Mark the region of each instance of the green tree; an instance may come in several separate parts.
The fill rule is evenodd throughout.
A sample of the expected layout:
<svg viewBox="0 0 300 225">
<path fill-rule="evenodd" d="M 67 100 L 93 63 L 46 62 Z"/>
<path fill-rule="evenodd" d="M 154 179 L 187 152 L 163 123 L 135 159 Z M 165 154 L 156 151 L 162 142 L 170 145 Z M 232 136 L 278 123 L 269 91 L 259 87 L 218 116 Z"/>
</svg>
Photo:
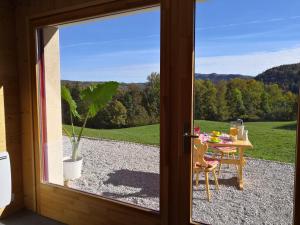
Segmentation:
<svg viewBox="0 0 300 225">
<path fill-rule="evenodd" d="M 132 84 L 128 85 L 127 90 L 125 91 L 123 96 L 119 99 L 125 107 L 127 110 L 127 120 L 126 122 L 127 126 L 132 126 L 143 125 L 148 124 L 150 120 L 149 117 L 148 113 L 144 107 L 142 103 L 143 97 L 143 91 L 139 85 L 135 84 Z"/>
<path fill-rule="evenodd" d="M 149 124 L 150 119 L 148 114 L 144 107 L 140 105 L 137 105 L 135 109 L 135 111 L 133 123 L 134 126 L 140 126 Z"/>
<path fill-rule="evenodd" d="M 203 95 L 206 90 L 206 88 L 204 85 L 204 81 L 202 80 L 195 80 L 194 85 L 194 103 L 195 107 L 194 108 L 194 115 L 195 119 L 199 120 L 200 119 L 205 119 L 204 111 L 204 107 L 205 103 Z"/>
<path fill-rule="evenodd" d="M 270 85 L 266 85 L 266 91 L 269 95 L 270 97 L 269 101 L 271 110 L 269 114 L 269 119 L 274 120 L 283 119 L 284 115 L 285 100 L 283 94 L 282 89 L 276 84 L 272 84 Z"/>
<path fill-rule="evenodd" d="M 203 82 L 206 88 L 206 90 L 203 94 L 203 101 L 205 101 L 205 105 L 204 115 L 206 119 L 211 120 L 217 119 L 217 109 L 216 104 L 217 106 L 217 101 L 216 97 L 217 91 L 215 87 L 211 81 L 208 80 Z"/>
<path fill-rule="evenodd" d="M 127 115 L 127 111 L 124 105 L 119 101 L 115 99 L 114 99 L 103 109 L 99 112 L 97 114 L 94 118 L 90 119 L 88 123 L 87 122 L 87 127 L 94 128 L 118 128 L 125 127 L 126 125 Z"/>
<path fill-rule="evenodd" d="M 260 114 L 260 118 L 263 119 L 268 119 L 269 117 L 269 113 L 271 112 L 270 103 L 270 95 L 268 93 L 264 91 L 261 96 Z"/>
<path fill-rule="evenodd" d="M 285 108 L 285 120 L 296 120 L 297 114 L 297 96 L 290 91 L 289 91 L 284 94 Z"/>
<path fill-rule="evenodd" d="M 228 107 L 227 102 L 226 95 L 227 89 L 227 85 L 226 81 L 220 81 L 216 86 L 217 92 L 216 97 L 217 119 L 218 120 L 224 121 L 228 119 L 229 117 Z"/>
<path fill-rule="evenodd" d="M 240 90 L 241 91 L 246 90 L 247 88 L 247 81 L 242 79 L 236 78 L 234 79 L 233 79 L 229 81 L 228 80 L 228 84 L 232 89 L 236 88 Z"/>
<path fill-rule="evenodd" d="M 264 87 L 262 82 L 257 81 L 253 80 L 244 80 L 246 81 L 242 81 L 246 84 L 241 91 L 243 96 L 243 100 L 244 106 L 247 110 L 245 112 L 244 119 L 257 120 L 259 119 L 259 115 L 261 112 L 261 96 L 264 91 Z"/>
<path fill-rule="evenodd" d="M 238 88 L 235 88 L 231 90 L 231 95 L 230 93 L 231 98 L 229 102 L 228 100 L 229 105 L 230 115 L 231 115 L 231 119 L 236 119 L 243 116 L 245 113 L 245 107 L 243 101 L 242 93 L 241 92 Z"/>
<path fill-rule="evenodd" d="M 149 123 L 157 123 L 159 122 L 160 114 L 160 77 L 159 73 L 152 73 L 147 77 L 148 83 L 147 81 L 146 86 L 143 97 L 142 104 L 147 111 L 150 119 Z"/>
<path fill-rule="evenodd" d="M 127 113 L 127 111 L 123 104 L 120 101 L 116 100 L 110 103 L 106 110 L 110 113 L 110 122 L 112 127 L 117 127 L 119 128 L 125 125 L 126 125 Z"/>
</svg>

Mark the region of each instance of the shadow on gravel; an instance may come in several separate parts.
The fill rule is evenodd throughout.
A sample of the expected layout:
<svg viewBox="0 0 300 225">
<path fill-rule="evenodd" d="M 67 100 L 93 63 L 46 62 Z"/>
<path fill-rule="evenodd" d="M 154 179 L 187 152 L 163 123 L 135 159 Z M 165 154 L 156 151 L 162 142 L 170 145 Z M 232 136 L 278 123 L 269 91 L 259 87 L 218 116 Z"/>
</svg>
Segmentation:
<svg viewBox="0 0 300 225">
<path fill-rule="evenodd" d="M 232 177 L 228 178 L 218 178 L 218 182 L 220 186 L 220 190 L 222 187 L 221 187 L 222 185 L 225 186 L 238 187 L 237 178 L 235 177 Z M 205 185 L 205 181 L 204 180 L 200 178 L 199 183 L 199 185 Z M 214 180 L 210 179 L 209 182 L 209 184 L 214 186 L 215 184 Z M 194 180 L 194 184 L 195 186 L 195 182 Z"/>
<path fill-rule="evenodd" d="M 111 184 L 115 186 L 122 186 L 129 187 L 138 188 L 142 189 L 138 192 L 130 193 L 127 194 L 121 193 L 103 192 L 102 194 L 107 197 L 159 197 L 159 181 L 160 177 L 159 174 L 155 173 L 146 172 L 138 171 L 134 171 L 125 169 L 121 169 L 107 175 L 110 177 L 103 183 L 106 184 Z"/>
</svg>

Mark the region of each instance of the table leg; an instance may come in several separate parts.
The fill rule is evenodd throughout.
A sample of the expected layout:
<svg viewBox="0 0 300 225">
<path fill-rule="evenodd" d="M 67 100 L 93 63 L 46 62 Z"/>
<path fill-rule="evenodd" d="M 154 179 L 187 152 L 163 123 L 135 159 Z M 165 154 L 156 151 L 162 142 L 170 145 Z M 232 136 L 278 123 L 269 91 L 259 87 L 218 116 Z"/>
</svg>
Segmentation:
<svg viewBox="0 0 300 225">
<path fill-rule="evenodd" d="M 244 157 L 244 149 L 240 147 L 239 150 L 239 156 L 238 171 L 238 184 L 240 189 L 243 190 L 244 186 L 243 177 L 243 173 Z"/>
</svg>

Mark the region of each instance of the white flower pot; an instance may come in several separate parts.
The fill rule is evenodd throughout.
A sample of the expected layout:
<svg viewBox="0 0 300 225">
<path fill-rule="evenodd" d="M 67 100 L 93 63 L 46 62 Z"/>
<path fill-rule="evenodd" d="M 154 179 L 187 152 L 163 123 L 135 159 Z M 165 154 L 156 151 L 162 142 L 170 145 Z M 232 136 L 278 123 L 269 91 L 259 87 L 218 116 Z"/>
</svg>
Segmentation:
<svg viewBox="0 0 300 225">
<path fill-rule="evenodd" d="M 63 164 L 63 169 L 64 179 L 67 180 L 71 180 L 76 179 L 81 177 L 82 171 L 82 164 L 83 160 L 82 157 L 79 157 L 77 161 L 71 161 L 73 160 L 69 157 L 65 158 L 64 157 Z"/>
</svg>

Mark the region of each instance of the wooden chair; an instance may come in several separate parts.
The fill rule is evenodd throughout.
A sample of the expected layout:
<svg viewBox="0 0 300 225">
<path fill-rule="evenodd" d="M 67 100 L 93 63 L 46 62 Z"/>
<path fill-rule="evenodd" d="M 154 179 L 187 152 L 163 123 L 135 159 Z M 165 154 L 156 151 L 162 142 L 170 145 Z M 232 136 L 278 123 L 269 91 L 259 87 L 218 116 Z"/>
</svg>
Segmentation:
<svg viewBox="0 0 300 225">
<path fill-rule="evenodd" d="M 219 177 L 222 165 L 222 160 L 224 157 L 225 155 L 229 160 L 230 158 L 235 159 L 235 155 L 237 152 L 237 148 L 235 147 L 215 147 L 213 148 L 214 154 L 213 158 L 216 159 L 218 154 L 220 154 L 219 164 L 218 171 L 218 175 Z M 229 165 L 228 166 L 229 168 Z M 237 169 L 237 166 L 236 167 Z"/>
<path fill-rule="evenodd" d="M 219 186 L 217 177 L 215 171 L 219 163 L 217 160 L 204 156 L 208 149 L 208 145 L 206 144 L 202 144 L 200 140 L 201 139 L 194 139 L 193 158 L 193 173 L 196 174 L 196 187 L 198 187 L 199 181 L 199 176 L 200 172 L 204 172 L 205 174 L 205 180 L 207 196 L 208 197 L 208 201 L 210 201 L 210 195 L 209 184 L 208 173 L 211 172 L 213 174 L 216 186 L 216 189 L 219 190 Z"/>
</svg>

